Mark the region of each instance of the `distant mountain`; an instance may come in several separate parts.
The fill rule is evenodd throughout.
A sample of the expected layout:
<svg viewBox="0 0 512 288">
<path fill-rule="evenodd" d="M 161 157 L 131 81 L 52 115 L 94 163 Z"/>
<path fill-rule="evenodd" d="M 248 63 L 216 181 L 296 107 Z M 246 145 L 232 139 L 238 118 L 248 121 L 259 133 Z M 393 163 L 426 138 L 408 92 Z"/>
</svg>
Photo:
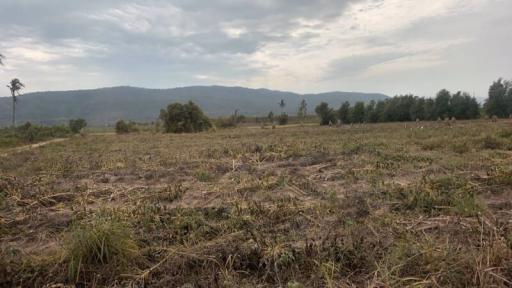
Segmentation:
<svg viewBox="0 0 512 288">
<path fill-rule="evenodd" d="M 89 124 L 98 125 L 110 124 L 120 119 L 144 122 L 154 121 L 158 117 L 160 109 L 166 107 L 169 103 L 178 102 L 194 101 L 211 117 L 231 115 L 237 108 L 241 114 L 249 116 L 265 116 L 270 110 L 277 114 L 281 112 L 278 103 L 283 98 L 286 104 L 284 111 L 291 115 L 295 115 L 299 104 L 302 99 L 306 99 L 308 106 L 308 113 L 312 114 L 316 105 L 323 101 L 328 103 L 333 107 L 339 107 L 342 102 L 347 101 L 351 102 L 377 100 L 386 99 L 386 95 L 375 93 L 333 92 L 317 94 L 301 94 L 263 89 L 251 89 L 239 87 L 205 86 L 198 86 L 168 89 L 148 89 L 123 86 L 90 90 L 39 92 L 25 94 L 20 97 L 17 106 L 17 123 L 29 122 L 43 124 L 63 123 L 73 118 L 85 118 Z M 11 115 L 11 99 L 7 97 L 0 97 L 0 125 L 6 125 L 10 123 Z"/>
</svg>

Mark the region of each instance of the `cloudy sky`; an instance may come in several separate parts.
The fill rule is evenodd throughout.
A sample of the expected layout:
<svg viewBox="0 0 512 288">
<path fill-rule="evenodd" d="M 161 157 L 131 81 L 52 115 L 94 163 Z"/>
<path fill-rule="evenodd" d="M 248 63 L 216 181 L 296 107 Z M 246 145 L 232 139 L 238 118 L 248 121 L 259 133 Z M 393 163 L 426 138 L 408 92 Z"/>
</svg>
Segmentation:
<svg viewBox="0 0 512 288">
<path fill-rule="evenodd" d="M 27 91 L 93 88 L 122 85 L 161 88 L 194 85 L 222 85 L 277 89 L 299 92 L 347 91 L 380 92 L 390 95 L 410 93 L 431 97 L 438 89 L 464 90 L 484 98 L 489 84 L 498 77 L 512 78 L 512 0 L 207 0 L 88 0 L 0 0 L 0 52 L 6 56 L 4 67 L 0 68 L 0 79 L 5 82 L 16 76 L 27 84 Z"/>
</svg>

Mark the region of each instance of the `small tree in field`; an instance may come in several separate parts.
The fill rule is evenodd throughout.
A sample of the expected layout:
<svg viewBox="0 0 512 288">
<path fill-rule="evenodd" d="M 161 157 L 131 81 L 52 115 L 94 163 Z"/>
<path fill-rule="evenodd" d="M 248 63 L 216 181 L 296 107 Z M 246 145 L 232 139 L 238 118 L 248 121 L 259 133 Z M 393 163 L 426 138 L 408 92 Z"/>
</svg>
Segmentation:
<svg viewBox="0 0 512 288">
<path fill-rule="evenodd" d="M 322 102 L 315 108 L 316 115 L 317 114 L 321 119 L 321 125 L 325 125 L 334 124 L 336 121 L 336 115 L 333 109 L 329 107 L 328 103 Z"/>
<path fill-rule="evenodd" d="M 267 116 L 268 121 L 272 124 L 274 120 L 274 115 L 273 111 L 270 111 Z"/>
<path fill-rule="evenodd" d="M 81 119 L 71 119 L 69 122 L 69 127 L 72 133 L 74 134 L 78 134 L 81 130 L 87 126 L 87 124 L 85 120 L 80 118 Z"/>
<path fill-rule="evenodd" d="M 303 122 L 307 115 L 307 104 L 305 99 L 304 99 L 300 102 L 297 115 L 301 123 Z"/>
<path fill-rule="evenodd" d="M 160 118 L 163 123 L 165 133 L 189 133 L 205 131 L 211 128 L 212 124 L 208 118 L 199 107 L 193 102 L 189 101 L 187 104 L 175 103 L 169 105 L 166 109 L 162 109 L 160 113 Z"/>
</svg>

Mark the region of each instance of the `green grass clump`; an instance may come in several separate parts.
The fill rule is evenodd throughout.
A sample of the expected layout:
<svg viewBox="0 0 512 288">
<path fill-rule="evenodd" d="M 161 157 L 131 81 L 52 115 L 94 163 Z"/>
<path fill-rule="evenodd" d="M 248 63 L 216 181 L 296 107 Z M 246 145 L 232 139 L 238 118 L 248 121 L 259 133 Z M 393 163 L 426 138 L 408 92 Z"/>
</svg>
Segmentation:
<svg viewBox="0 0 512 288">
<path fill-rule="evenodd" d="M 101 267 L 111 264 L 111 267 L 119 268 L 124 266 L 138 254 L 138 248 L 132 237 L 130 230 L 125 224 L 111 216 L 105 216 L 100 214 L 94 216 L 89 219 L 85 219 L 74 225 L 68 237 L 66 245 L 66 258 L 68 262 L 68 275 L 71 280 L 75 281 L 79 279 L 80 273 L 92 270 L 97 270 Z"/>
<path fill-rule="evenodd" d="M 465 254 L 460 247 L 453 247 L 441 245 L 431 239 L 427 239 L 417 242 L 410 239 L 408 241 L 399 243 L 392 248 L 386 258 L 387 265 L 382 265 L 383 279 L 392 287 L 424 287 L 423 285 L 430 287 L 429 283 L 435 283 L 443 287 L 466 287 L 472 283 L 472 279 L 468 276 L 465 264 Z"/>
<path fill-rule="evenodd" d="M 438 215 L 444 212 L 451 212 L 460 215 L 468 216 L 475 215 L 484 209 L 483 205 L 476 196 L 476 190 L 474 185 L 466 180 L 458 178 L 454 176 L 447 176 L 434 179 L 425 179 L 419 183 L 410 186 L 406 188 L 399 188 L 397 196 L 401 201 L 398 207 L 407 210 L 417 210 L 432 215 Z"/>
<path fill-rule="evenodd" d="M 211 181 L 213 177 L 212 176 L 208 171 L 204 170 L 200 170 L 195 173 L 195 177 L 198 181 L 203 182 L 207 182 Z"/>
</svg>

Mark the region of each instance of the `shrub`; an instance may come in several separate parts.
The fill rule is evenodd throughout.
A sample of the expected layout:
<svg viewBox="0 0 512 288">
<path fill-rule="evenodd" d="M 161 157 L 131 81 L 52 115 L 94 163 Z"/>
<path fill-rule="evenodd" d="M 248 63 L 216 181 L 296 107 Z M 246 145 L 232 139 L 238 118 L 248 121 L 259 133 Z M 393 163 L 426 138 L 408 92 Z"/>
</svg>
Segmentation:
<svg viewBox="0 0 512 288">
<path fill-rule="evenodd" d="M 287 114 L 286 113 L 282 113 L 278 118 L 278 121 L 279 125 L 286 125 L 288 123 L 288 119 L 289 119 Z"/>
<path fill-rule="evenodd" d="M 68 274 L 71 280 L 77 280 L 81 272 L 96 268 L 97 270 L 101 266 L 112 264 L 112 267 L 122 267 L 125 265 L 138 254 L 138 248 L 136 244 L 132 239 L 131 233 L 127 226 L 114 217 L 99 214 L 94 216 L 89 219 L 85 219 L 73 226 L 71 231 L 67 238 L 65 254 L 68 264 Z"/>
<path fill-rule="evenodd" d="M 212 126 L 211 122 L 197 105 L 190 101 L 187 104 L 175 103 L 169 105 L 166 109 L 162 109 L 160 113 L 160 118 L 163 123 L 165 133 L 189 133 L 205 131 L 211 128 Z"/>
<path fill-rule="evenodd" d="M 69 122 L 69 127 L 70 131 L 74 134 L 78 134 L 81 130 L 87 126 L 86 120 L 78 118 L 80 119 L 71 119 Z"/>
<path fill-rule="evenodd" d="M 115 125 L 115 129 L 117 134 L 125 134 L 133 132 L 137 132 L 138 130 L 133 122 L 128 122 L 128 123 L 123 120 L 118 120 Z"/>
<path fill-rule="evenodd" d="M 70 131 L 67 127 L 63 126 L 48 126 L 34 125 L 29 122 L 22 125 L 15 128 L 6 128 L 0 129 L 0 147 L 14 147 L 14 146 L 32 143 L 43 141 L 54 138 L 61 138 L 69 136 Z"/>
</svg>

